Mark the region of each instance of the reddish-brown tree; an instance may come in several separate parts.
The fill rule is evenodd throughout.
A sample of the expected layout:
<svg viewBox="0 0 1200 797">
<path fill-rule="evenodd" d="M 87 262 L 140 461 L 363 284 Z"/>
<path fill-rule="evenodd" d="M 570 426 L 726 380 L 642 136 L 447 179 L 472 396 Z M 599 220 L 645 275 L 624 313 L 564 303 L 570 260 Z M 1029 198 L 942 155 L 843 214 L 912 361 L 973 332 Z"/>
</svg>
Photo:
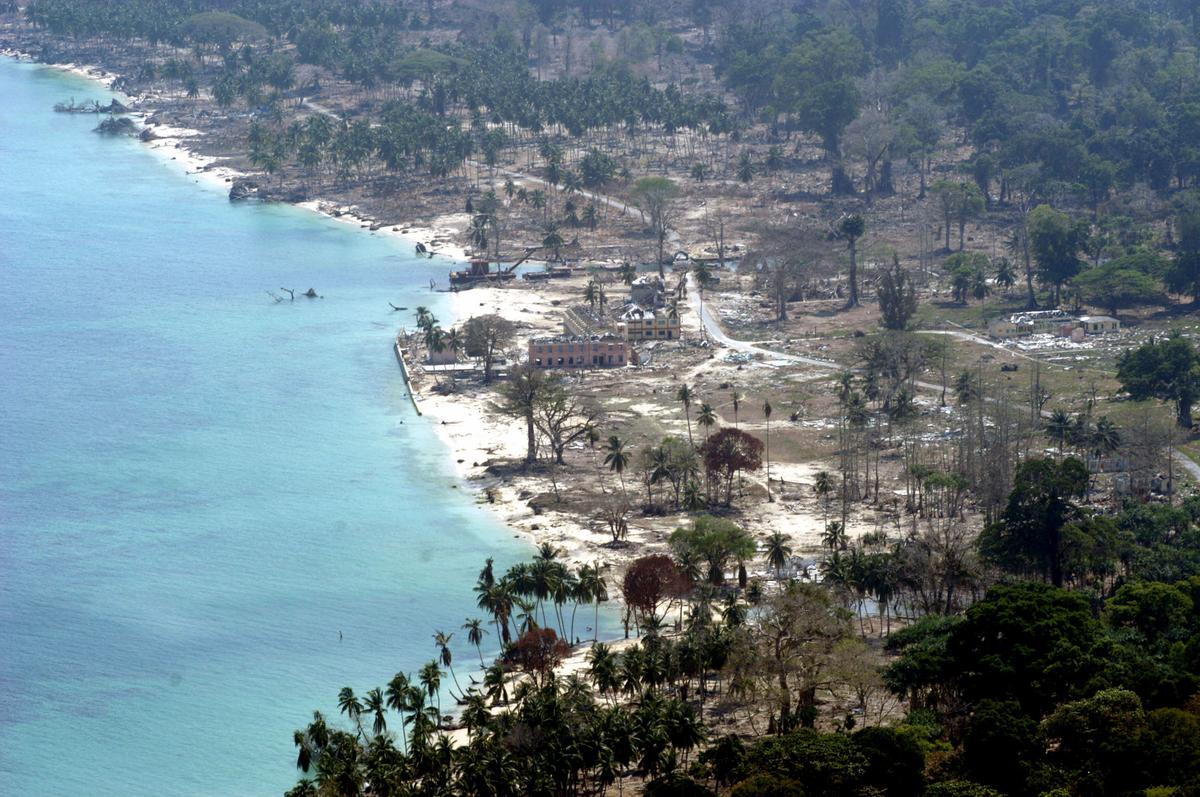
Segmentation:
<svg viewBox="0 0 1200 797">
<path fill-rule="evenodd" d="M 558 638 L 556 632 L 549 628 L 534 628 L 525 632 L 510 649 L 506 657 L 509 662 L 531 674 L 536 682 L 544 683 L 571 650 L 566 642 Z"/>
<path fill-rule="evenodd" d="M 703 443 L 700 449 L 709 478 L 719 485 L 723 482 L 725 495 L 724 504 L 728 507 L 732 501 L 732 491 L 735 478 L 742 471 L 755 471 L 762 468 L 764 445 L 761 440 L 739 429 L 727 427 L 722 429 Z"/>
<path fill-rule="evenodd" d="M 622 586 L 623 596 L 628 606 L 638 613 L 642 626 L 657 624 L 659 617 L 658 610 L 663 602 L 675 599 L 686 593 L 690 586 L 688 580 L 668 555 L 654 554 L 635 559 L 626 572 Z"/>
</svg>

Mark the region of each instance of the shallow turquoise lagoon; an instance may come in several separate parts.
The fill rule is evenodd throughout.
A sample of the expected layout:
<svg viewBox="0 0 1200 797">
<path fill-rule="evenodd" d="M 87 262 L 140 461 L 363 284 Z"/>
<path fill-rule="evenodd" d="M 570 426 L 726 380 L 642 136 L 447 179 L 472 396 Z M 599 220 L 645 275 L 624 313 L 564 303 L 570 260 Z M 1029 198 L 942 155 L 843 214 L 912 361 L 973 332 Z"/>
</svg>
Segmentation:
<svg viewBox="0 0 1200 797">
<path fill-rule="evenodd" d="M 93 135 L 96 118 L 52 113 L 55 101 L 105 97 L 96 85 L 49 69 L 0 60 L 0 583 L 0 794 L 133 796 L 279 795 L 294 781 L 292 735 L 316 707 L 336 715 L 336 692 L 344 684 L 362 692 L 433 658 L 435 629 L 454 630 L 460 680 L 475 656 L 458 627 L 475 611 L 470 588 L 486 555 L 504 565 L 530 553 L 455 485 L 448 453 L 409 406 L 389 344 L 403 319 L 387 303 L 445 309 L 427 285 L 447 272 L 446 262 L 415 259 L 407 246 L 295 208 L 232 204 L 133 141 Z M 265 292 L 314 287 L 325 299 L 274 304 Z"/>
</svg>

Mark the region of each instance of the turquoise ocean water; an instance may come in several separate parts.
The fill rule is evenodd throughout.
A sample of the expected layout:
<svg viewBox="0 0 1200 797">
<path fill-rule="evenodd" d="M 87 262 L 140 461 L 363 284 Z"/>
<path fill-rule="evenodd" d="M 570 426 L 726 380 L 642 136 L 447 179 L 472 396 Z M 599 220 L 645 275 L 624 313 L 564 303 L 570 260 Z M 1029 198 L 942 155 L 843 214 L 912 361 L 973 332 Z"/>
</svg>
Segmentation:
<svg viewBox="0 0 1200 797">
<path fill-rule="evenodd" d="M 427 289 L 430 277 L 444 281 L 447 262 L 414 259 L 408 246 L 289 206 L 231 205 L 217 188 L 205 188 L 131 140 L 93 135 L 94 117 L 53 114 L 51 105 L 66 98 L 106 98 L 96 85 L 52 70 L 0 59 L 0 559 L 0 794 L 25 796 L 278 795 L 294 782 L 292 735 L 316 707 L 335 715 L 337 689 L 347 684 L 362 692 L 433 658 L 434 629 L 454 630 L 459 679 L 479 661 L 458 628 L 474 611 L 470 588 L 486 555 L 505 565 L 530 552 L 455 484 L 448 453 L 409 405 L 389 344 L 403 319 L 386 305 L 427 305 L 444 318 L 444 304 Z M 326 298 L 274 305 L 265 290 L 314 288 Z"/>
</svg>

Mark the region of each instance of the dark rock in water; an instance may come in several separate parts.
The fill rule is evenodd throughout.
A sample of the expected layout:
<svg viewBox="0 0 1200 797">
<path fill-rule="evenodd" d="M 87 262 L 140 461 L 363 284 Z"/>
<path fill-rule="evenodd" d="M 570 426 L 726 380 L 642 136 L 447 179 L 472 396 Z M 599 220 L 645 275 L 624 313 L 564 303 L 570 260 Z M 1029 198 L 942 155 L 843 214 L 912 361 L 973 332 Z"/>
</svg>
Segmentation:
<svg viewBox="0 0 1200 797">
<path fill-rule="evenodd" d="M 255 181 L 241 179 L 234 181 L 229 192 L 229 199 L 232 201 L 238 201 L 263 198 L 261 187 Z"/>
<path fill-rule="evenodd" d="M 140 132 L 138 137 L 143 142 L 148 142 L 157 138 L 157 137 L 153 130 L 147 127 Z"/>
<path fill-rule="evenodd" d="M 126 117 L 109 117 L 101 122 L 94 131 L 104 135 L 114 136 L 119 135 L 136 135 L 138 131 L 135 123 L 130 119 Z"/>
<path fill-rule="evenodd" d="M 311 298 L 319 298 L 319 296 L 314 289 L 310 287 L 307 291 L 302 294 L 304 297 Z"/>
<path fill-rule="evenodd" d="M 101 109 L 101 112 L 112 114 L 127 114 L 131 110 L 115 99 L 112 99 L 108 106 Z"/>
</svg>

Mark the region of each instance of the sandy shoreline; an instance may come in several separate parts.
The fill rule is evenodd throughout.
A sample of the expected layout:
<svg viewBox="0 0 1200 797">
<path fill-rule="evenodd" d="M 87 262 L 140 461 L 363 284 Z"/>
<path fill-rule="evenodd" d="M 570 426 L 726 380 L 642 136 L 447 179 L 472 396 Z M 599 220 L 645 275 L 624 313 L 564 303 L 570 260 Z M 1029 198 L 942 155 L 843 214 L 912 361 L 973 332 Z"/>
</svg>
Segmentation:
<svg viewBox="0 0 1200 797">
<path fill-rule="evenodd" d="M 149 129 L 154 137 L 140 142 L 165 163 L 181 170 L 198 184 L 227 193 L 232 183 L 239 179 L 255 179 L 263 176 L 221 165 L 220 158 L 200 154 L 187 145 L 189 140 L 204 135 L 202 131 L 153 121 L 159 110 L 148 103 L 153 101 L 113 90 L 112 83 L 121 75 L 93 65 L 69 63 L 49 64 L 40 62 L 31 54 L 3 48 L 0 56 L 64 72 L 100 84 L 101 88 L 130 109 L 129 117 L 138 124 L 139 132 Z M 318 197 L 295 205 L 374 233 L 397 238 L 415 248 L 419 243 L 435 256 L 459 262 L 466 259 L 466 249 L 454 242 L 455 237 L 470 223 L 467 214 L 449 214 L 435 219 L 429 225 L 385 225 L 349 206 Z"/>
<path fill-rule="evenodd" d="M 515 535 L 535 545 L 551 543 L 573 569 L 585 564 L 609 565 L 609 591 L 611 600 L 619 602 L 622 571 L 635 557 L 665 550 L 665 532 L 652 521 L 631 523 L 628 544 L 613 548 L 610 534 L 600 518 L 546 507 L 536 511 L 530 504 L 531 499 L 554 490 L 549 477 L 533 473 L 497 475 L 488 468 L 494 462 L 518 462 L 525 453 L 524 423 L 501 415 L 487 405 L 494 395 L 473 385 L 449 394 L 434 390 L 436 377 L 420 373 L 412 389 L 419 398 L 424 420 L 431 424 L 452 460 L 461 489 L 483 505 Z M 264 179 L 261 175 L 245 173 L 221 164 L 222 159 L 197 153 L 190 142 L 204 135 L 201 131 L 157 122 L 151 98 L 128 97 L 109 88 L 118 75 L 96 67 L 75 64 L 45 65 L 97 82 L 131 108 L 131 116 L 155 134 L 146 144 L 151 152 L 205 187 L 226 191 L 237 178 Z M 385 224 L 352 206 L 317 197 L 297 205 L 367 232 L 382 234 L 414 247 L 420 244 L 438 256 L 461 262 L 467 254 L 455 241 L 471 221 L 466 213 L 445 214 L 424 225 Z M 464 322 L 473 315 L 497 313 L 522 327 L 521 340 L 532 330 L 545 332 L 547 320 L 562 315 L 546 293 L 516 285 L 502 288 L 484 287 L 449 294 L 450 306 L 444 327 Z M 818 544 L 823 524 L 810 495 L 755 507 L 747 516 L 761 531 L 783 529 L 805 549 Z M 787 475 L 796 488 L 811 475 L 808 468 L 796 468 Z M 684 323 L 691 335 L 699 331 L 699 322 L 689 316 Z M 852 522 L 850 532 L 854 536 L 870 529 Z M 3 54 L 36 63 L 35 59 L 11 51 Z M 419 358 L 409 357 L 410 366 L 420 366 Z"/>
</svg>

